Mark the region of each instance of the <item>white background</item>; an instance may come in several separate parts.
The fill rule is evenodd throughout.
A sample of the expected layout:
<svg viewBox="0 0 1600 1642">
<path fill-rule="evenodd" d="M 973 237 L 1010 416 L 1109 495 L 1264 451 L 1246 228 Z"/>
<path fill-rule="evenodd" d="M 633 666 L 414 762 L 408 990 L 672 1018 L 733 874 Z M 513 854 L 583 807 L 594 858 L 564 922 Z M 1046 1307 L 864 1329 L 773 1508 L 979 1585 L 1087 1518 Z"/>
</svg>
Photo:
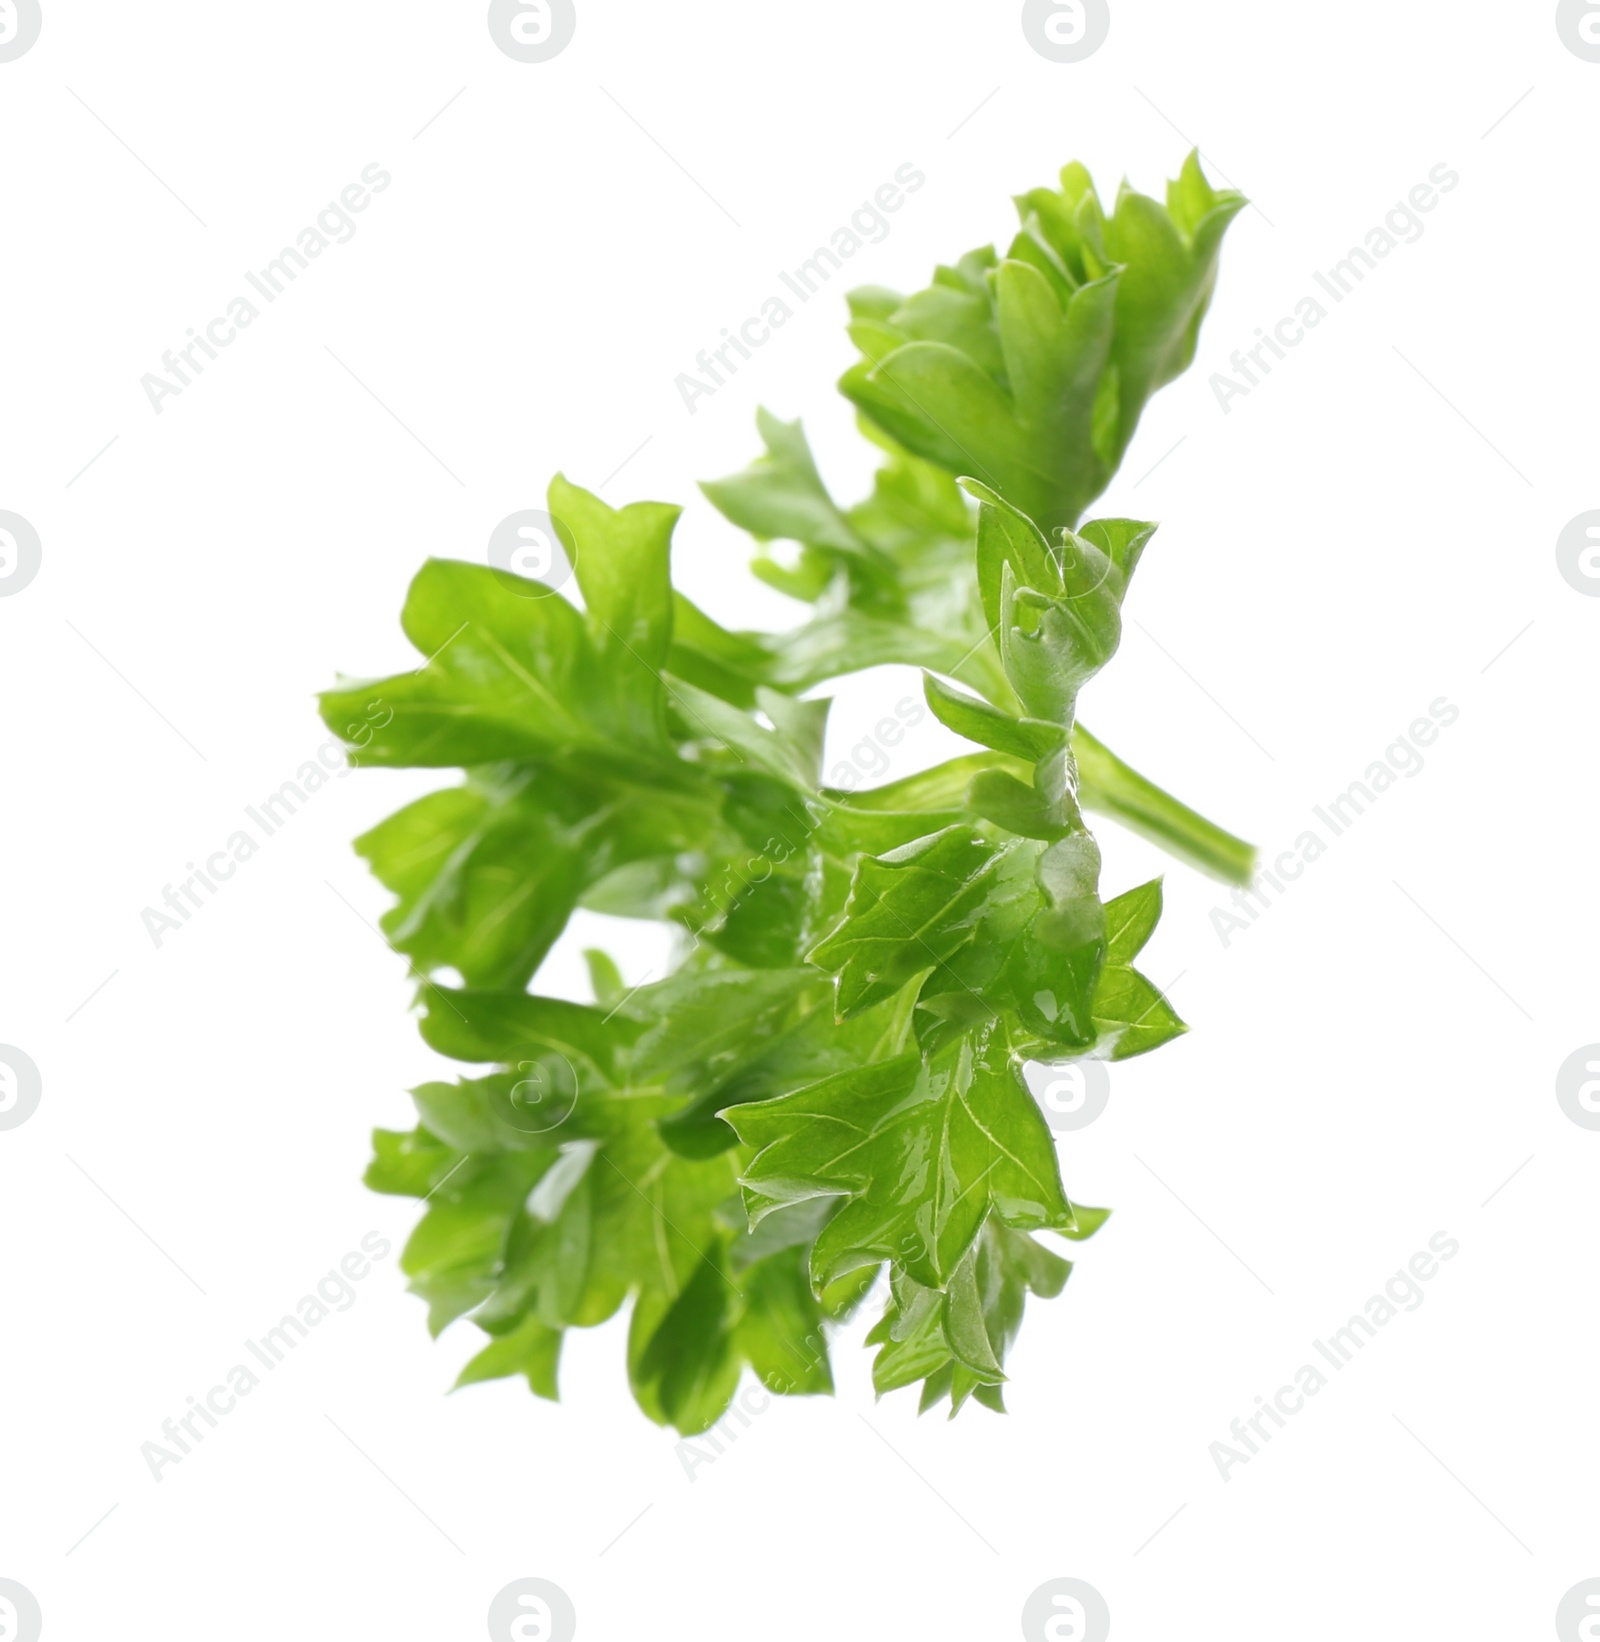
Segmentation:
<svg viewBox="0 0 1600 1642">
<path fill-rule="evenodd" d="M 1600 1571 L 1594 1254 L 1600 1138 L 1562 1115 L 1555 1070 L 1600 1031 L 1595 1005 L 1594 654 L 1600 607 L 1560 579 L 1554 541 L 1596 491 L 1597 65 L 1562 47 L 1550 5 L 1114 1 L 1110 41 L 1087 63 L 1056 66 L 1028 48 L 1015 5 L 581 1 L 577 38 L 553 63 L 521 66 L 494 48 L 481 6 L 46 2 L 43 38 L 0 72 L 0 499 L 44 540 L 38 579 L 0 607 L 6 758 L 0 1032 L 43 1070 L 40 1111 L 0 1140 L 1 1573 L 35 1592 L 49 1638 L 476 1637 L 501 1586 L 537 1574 L 571 1593 L 583 1638 L 1015 1637 L 1026 1595 L 1062 1575 L 1102 1591 L 1118 1638 L 1544 1637 L 1562 1593 Z M 1211 915 L 1227 891 L 1179 867 L 1149 962 L 1194 1029 L 1159 1055 L 1116 1069 L 1108 1113 L 1061 1147 L 1069 1190 L 1117 1211 L 1057 1302 L 1032 1306 L 1010 1367 L 1010 1416 L 917 1421 L 911 1393 L 874 1405 L 860 1326 L 839 1346 L 840 1397 L 778 1405 L 694 1478 L 626 1394 L 621 1323 L 569 1339 L 559 1407 L 510 1382 L 445 1397 L 478 1336 L 464 1323 L 434 1344 L 391 1258 L 189 1458 L 154 1482 L 139 1451 L 372 1229 L 400 1245 L 417 1208 L 361 1188 L 370 1128 L 411 1124 L 406 1090 L 437 1068 L 410 1025 L 404 964 L 364 925 L 386 906 L 347 840 L 439 777 L 362 772 L 333 782 L 158 951 L 139 917 L 324 740 L 311 698 L 338 670 L 374 676 L 413 664 L 396 622 L 407 581 L 429 553 L 481 561 L 491 527 L 571 474 L 609 498 L 680 500 L 679 583 L 731 625 L 795 620 L 692 486 L 751 457 L 755 404 L 803 416 L 836 489 L 857 495 L 869 467 L 833 381 L 852 356 L 841 325 L 846 282 L 920 286 L 936 261 L 1013 231 L 1008 197 L 1081 157 L 1109 197 L 1123 173 L 1155 193 L 1192 143 L 1261 206 L 1237 220 L 1194 372 L 1158 397 L 1102 510 L 1164 520 L 1134 593 L 1125 650 L 1084 702 L 1087 722 L 1137 765 L 1276 855 L 1440 696 L 1461 718 L 1274 907 L 1224 949 Z M 891 230 L 691 418 L 673 383 L 906 161 L 928 176 Z M 394 185 L 204 377 L 155 416 L 139 382 L 373 161 Z M 1207 382 L 1442 161 L 1462 183 L 1259 389 L 1222 413 Z M 1207 1452 L 1441 1229 L 1462 1252 L 1270 1446 L 1224 1482 Z M 1155 851 L 1105 827 L 1108 890 L 1161 870 Z M 843 692 L 839 745 L 907 686 L 880 676 Z M 647 973 L 660 942 L 609 930 L 631 979 Z M 928 736 L 897 752 L 896 775 L 944 753 Z M 565 947 L 546 984 L 583 996 Z"/>
</svg>

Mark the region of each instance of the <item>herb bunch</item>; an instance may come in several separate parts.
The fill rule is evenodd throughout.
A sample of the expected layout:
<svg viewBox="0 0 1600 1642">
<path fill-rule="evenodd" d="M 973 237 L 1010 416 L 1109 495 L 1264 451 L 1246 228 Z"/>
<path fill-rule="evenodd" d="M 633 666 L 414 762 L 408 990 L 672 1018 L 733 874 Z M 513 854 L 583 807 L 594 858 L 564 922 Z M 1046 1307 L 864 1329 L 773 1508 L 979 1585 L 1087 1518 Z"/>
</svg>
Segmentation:
<svg viewBox="0 0 1600 1642">
<path fill-rule="evenodd" d="M 647 502 L 616 509 L 558 476 L 548 504 L 583 601 L 486 566 L 435 559 L 415 577 L 401 620 L 426 665 L 390 679 L 340 683 L 321 703 L 357 765 L 461 769 L 462 780 L 400 810 L 355 846 L 396 899 L 383 927 L 418 979 L 423 1038 L 476 1074 L 415 1089 L 417 1128 L 375 1133 L 370 1187 L 427 1201 L 401 1260 L 435 1333 L 468 1316 L 488 1340 L 460 1382 L 516 1375 L 554 1399 L 564 1331 L 603 1323 L 631 1301 L 627 1373 L 644 1413 L 687 1434 L 716 1423 L 748 1366 L 773 1392 L 831 1392 L 829 1333 L 886 1276 L 873 1373 L 880 1392 L 921 1382 L 921 1404 L 1003 1406 L 1004 1363 L 1029 1295 L 1057 1296 L 1072 1266 L 1035 1234 L 1087 1239 L 1108 1213 L 1071 1202 L 1023 1066 L 1142 1055 L 1185 1029 L 1135 961 L 1161 916 L 1160 880 L 1102 899 L 1100 854 L 1084 813 L 1111 816 L 1206 872 L 1246 882 L 1253 852 L 1134 772 L 1076 721 L 1078 695 L 1118 648 L 1122 606 L 1155 527 L 1126 519 L 1079 520 L 1112 478 L 1149 396 L 1191 363 L 1225 229 L 1245 201 L 1210 187 L 1193 155 L 1161 204 L 1124 186 L 1108 215 L 1081 166 L 1017 199 L 1022 226 L 1005 253 L 973 251 L 910 297 L 871 287 L 849 299 L 859 360 L 840 384 L 883 456 L 870 497 L 842 508 L 823 484 L 800 424 L 759 415 L 765 455 L 704 492 L 756 545 L 754 573 L 812 608 L 804 623 L 782 634 L 728 631 L 672 588 L 669 559 L 679 508 Z M 821 779 L 828 681 L 885 662 L 921 667 L 930 710 L 975 751 L 869 792 L 831 789 Z M 587 954 L 594 1001 L 580 1004 L 528 990 L 578 908 L 673 925 L 679 960 L 667 978 L 629 989 L 605 952 Z"/>
</svg>

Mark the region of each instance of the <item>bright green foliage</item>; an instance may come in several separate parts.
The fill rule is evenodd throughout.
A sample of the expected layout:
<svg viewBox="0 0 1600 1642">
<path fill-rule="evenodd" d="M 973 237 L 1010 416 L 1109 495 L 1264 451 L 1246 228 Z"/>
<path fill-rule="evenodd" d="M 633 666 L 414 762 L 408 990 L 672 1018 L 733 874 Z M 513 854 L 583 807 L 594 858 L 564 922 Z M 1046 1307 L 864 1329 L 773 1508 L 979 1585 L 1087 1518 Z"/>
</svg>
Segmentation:
<svg viewBox="0 0 1600 1642">
<path fill-rule="evenodd" d="M 1124 185 L 1108 217 L 1083 166 L 1066 166 L 1058 189 L 1036 188 L 1015 201 L 1023 224 L 1003 259 L 987 246 L 936 272 L 932 285 L 908 298 L 877 288 L 853 293 L 851 335 L 865 358 L 840 383 L 843 390 L 878 426 L 908 450 L 954 473 L 972 475 L 1002 494 L 1047 530 L 1072 524 L 1107 487 L 1151 394 L 1189 367 L 1212 292 L 1223 233 L 1246 202 L 1238 193 L 1212 190 L 1192 154 L 1162 205 Z"/>
<path fill-rule="evenodd" d="M 321 704 L 358 765 L 460 768 L 463 781 L 405 807 L 356 846 L 396 899 L 383 927 L 419 980 L 423 1038 L 469 1071 L 414 1090 L 418 1128 L 377 1134 L 368 1184 L 427 1204 L 401 1260 L 436 1332 L 467 1316 L 488 1337 L 460 1384 L 514 1376 L 554 1399 L 565 1330 L 597 1325 L 631 1304 L 627 1365 L 637 1403 L 654 1420 L 697 1433 L 720 1418 L 746 1369 L 785 1394 L 831 1392 L 828 1332 L 885 1276 L 887 1307 L 870 1335 L 880 1391 L 923 1381 L 923 1402 L 1000 1406 L 1005 1360 L 1029 1296 L 1058 1295 L 1071 1267 L 1035 1235 L 1087 1238 L 1107 1217 L 1067 1198 L 1051 1133 L 1021 1074 L 1025 1064 L 1139 1055 L 1185 1030 L 1160 991 L 1132 965 L 1161 914 L 1159 881 L 1103 901 L 1100 857 L 1084 811 L 1109 813 L 1219 876 L 1248 877 L 1251 851 L 1137 775 L 1076 723 L 1077 695 L 1117 651 L 1124 602 L 1154 527 L 1131 520 L 1076 521 L 1110 475 L 1148 395 L 1188 362 L 1235 196 L 1213 194 L 1192 159 L 1163 208 L 1126 191 L 1107 220 L 1079 168 L 1024 201 L 1025 227 L 1005 260 L 977 252 L 909 301 L 858 292 L 855 334 L 873 362 L 846 380 L 885 456 L 870 498 L 843 508 L 828 494 L 800 426 L 761 413 L 766 456 L 705 493 L 760 544 L 756 573 L 814 608 L 805 623 L 781 635 L 727 632 L 671 588 L 670 553 L 679 510 L 652 503 L 616 509 L 558 477 L 548 497 L 582 599 L 465 562 L 430 561 L 413 582 L 402 620 L 422 665 L 385 680 L 341 683 Z M 822 772 L 828 700 L 802 698 L 825 681 L 885 661 L 921 666 L 930 710 L 977 751 L 870 792 Z M 528 991 L 577 908 L 670 923 L 681 936 L 672 972 L 631 989 L 606 953 L 589 952 L 592 1005 Z"/>
</svg>

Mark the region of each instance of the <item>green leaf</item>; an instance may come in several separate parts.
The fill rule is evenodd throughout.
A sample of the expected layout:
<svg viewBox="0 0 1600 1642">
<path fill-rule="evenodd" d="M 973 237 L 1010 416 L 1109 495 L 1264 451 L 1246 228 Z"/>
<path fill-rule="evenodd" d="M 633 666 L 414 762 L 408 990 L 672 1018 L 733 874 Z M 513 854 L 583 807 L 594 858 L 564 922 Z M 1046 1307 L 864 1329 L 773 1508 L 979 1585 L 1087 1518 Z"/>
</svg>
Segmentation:
<svg viewBox="0 0 1600 1642">
<path fill-rule="evenodd" d="M 768 452 L 742 473 L 720 481 L 702 482 L 700 489 L 725 517 L 760 541 L 789 540 L 835 553 L 881 571 L 880 555 L 855 530 L 829 494 L 819 474 L 800 420 L 788 424 L 759 408 L 756 422 Z"/>
<path fill-rule="evenodd" d="M 461 1161 L 460 1154 L 424 1129 L 403 1133 L 378 1129 L 373 1131 L 374 1155 L 363 1181 L 371 1191 L 383 1194 L 426 1198 Z"/>
<path fill-rule="evenodd" d="M 737 1138 L 722 1114 L 730 1107 L 764 1101 L 836 1073 L 894 1059 L 907 1051 L 918 982 L 916 978 L 901 992 L 839 1024 L 828 1007 L 811 1007 L 782 1035 L 760 1043 L 724 1077 L 705 1080 L 706 1090 L 660 1127 L 664 1138 L 675 1150 L 692 1157 L 712 1156 L 730 1148 Z"/>
<path fill-rule="evenodd" d="M 1118 304 L 1114 359 L 1119 375 L 1119 437 L 1112 456 L 1120 461 L 1148 397 L 1186 369 L 1193 359 L 1198 330 L 1215 286 L 1217 256 L 1226 227 L 1247 203 L 1242 194 L 1211 191 L 1201 173 L 1197 154 L 1191 154 L 1185 164 L 1185 190 L 1204 190 L 1212 203 L 1197 220 L 1191 207 L 1183 207 L 1184 220 L 1193 226 L 1185 233 L 1166 208 L 1124 185 L 1105 231 L 1106 253 L 1125 268 Z"/>
<path fill-rule="evenodd" d="M 1161 879 L 1157 878 L 1106 903 L 1107 958 L 1110 963 L 1128 965 L 1145 946 L 1156 928 L 1163 909 L 1163 888 Z"/>
<path fill-rule="evenodd" d="M 1074 1205 L 1074 1222 L 1071 1226 L 1054 1228 L 1057 1234 L 1072 1241 L 1083 1241 L 1094 1235 L 1110 1217 L 1110 1210 Z"/>
<path fill-rule="evenodd" d="M 851 809 L 879 813 L 936 813 L 946 810 L 960 811 L 973 778 L 981 772 L 998 768 L 1022 776 L 1030 773 L 1027 765 L 1014 757 L 991 754 L 977 754 L 950 760 L 931 769 L 884 786 L 850 795 Z"/>
<path fill-rule="evenodd" d="M 405 631 L 425 661 L 417 670 L 367 684 L 350 684 L 324 694 L 320 701 L 327 726 L 350 741 L 350 762 L 359 765 L 444 767 L 478 765 L 500 759 L 534 756 L 573 745 L 605 746 L 611 738 L 603 714 L 597 660 L 582 617 L 560 595 L 526 596 L 511 590 L 516 578 L 491 568 L 431 559 L 413 582 L 402 618 Z"/>
<path fill-rule="evenodd" d="M 424 1127 L 458 1152 L 485 1154 L 516 1151 L 549 1153 L 553 1148 L 553 1132 L 559 1121 L 548 1130 L 538 1124 L 535 1094 L 553 1095 L 554 1103 L 547 1108 L 557 1119 L 571 1108 L 576 1090 L 552 1074 L 546 1085 L 529 1088 L 521 1071 L 453 1083 L 431 1082 L 413 1089 L 412 1096 Z"/>
<path fill-rule="evenodd" d="M 1037 878 L 1045 903 L 1013 953 L 1008 972 L 1014 986 L 1018 1009 L 1026 1025 L 1057 1042 L 1070 1044 L 1092 1041 L 1091 1007 L 1100 999 L 1097 987 L 1106 951 L 1106 915 L 1098 894 L 1100 851 L 1088 833 L 1078 833 L 1045 847 L 1038 857 Z"/>
<path fill-rule="evenodd" d="M 809 910 L 809 891 L 802 875 L 774 870 L 771 862 L 764 860 L 758 869 L 765 876 L 738 884 L 730 903 L 717 922 L 700 926 L 699 937 L 735 961 L 756 969 L 777 969 L 791 964 Z"/>
<path fill-rule="evenodd" d="M 952 1417 L 970 1397 L 998 1412 L 1005 1412 L 998 1388 L 1004 1379 L 1003 1364 L 1019 1331 L 1028 1293 L 1052 1299 L 1061 1293 L 1072 1267 L 1029 1237 L 992 1220 L 966 1256 L 947 1292 L 926 1288 L 907 1276 L 895 1282 L 889 1307 L 867 1341 L 882 1346 L 874 1363 L 874 1384 L 880 1394 L 921 1379 L 925 1381 L 919 1412 L 925 1412 L 949 1397 Z"/>
<path fill-rule="evenodd" d="M 1021 491 L 1025 503 L 1038 501 L 1039 481 L 1016 458 L 1015 416 L 1006 391 L 964 353 L 944 342 L 910 341 L 870 368 L 859 366 L 841 378 L 840 390 L 891 436 L 914 453 L 956 475 L 973 477 L 1001 491 Z"/>
<path fill-rule="evenodd" d="M 834 1384 L 823 1328 L 823 1313 L 806 1276 L 806 1254 L 804 1248 L 782 1251 L 753 1266 L 739 1281 L 746 1307 L 735 1328 L 735 1344 L 768 1390 L 788 1395 L 831 1394 Z"/>
<path fill-rule="evenodd" d="M 990 771 L 978 774 L 968 790 L 967 805 L 974 813 L 1021 837 L 1054 841 L 1072 829 L 1072 816 L 1063 813 L 1060 804 L 1038 789 L 1022 782 L 1008 772 Z"/>
<path fill-rule="evenodd" d="M 1093 1004 L 1094 1020 L 1112 1060 L 1126 1059 L 1158 1048 L 1189 1030 L 1159 989 L 1137 970 L 1121 965 L 1108 965 L 1101 976 Z"/>
<path fill-rule="evenodd" d="M 599 667 L 592 687 L 598 699 L 595 711 L 625 738 L 646 745 L 663 740 L 663 691 L 659 674 L 668 657 L 672 641 L 673 603 L 669 564 L 672 532 L 682 509 L 644 502 L 616 510 L 558 475 L 549 488 L 549 509 L 584 597 L 587 625 Z"/>
<path fill-rule="evenodd" d="M 1131 965 L 1154 932 L 1162 911 L 1162 883 L 1157 878 L 1112 900 L 1104 907 L 1105 963 L 1096 976 L 1091 1007 L 1097 1052 L 1114 1061 L 1149 1052 L 1188 1030 L 1161 992 Z"/>
<path fill-rule="evenodd" d="M 780 1203 L 845 1192 L 849 1199 L 818 1236 L 811 1255 L 812 1282 L 818 1288 L 854 1268 L 891 1258 L 926 1287 L 943 1288 L 991 1213 L 1013 1227 L 1037 1229 L 1073 1224 L 1072 1210 L 1061 1187 L 1051 1136 L 1042 1114 L 999 1044 L 976 1047 L 966 1039 L 926 1063 L 912 1057 L 840 1076 L 773 1101 L 738 1107 L 725 1114 L 745 1144 L 757 1149 L 742 1178 L 753 1220 Z"/>
<path fill-rule="evenodd" d="M 491 1166 L 478 1165 L 461 1171 L 438 1190 L 402 1252 L 399 1266 L 411 1280 L 411 1289 L 428 1302 L 430 1330 L 436 1335 L 453 1320 L 481 1304 L 492 1292 L 520 1201 L 543 1160 L 506 1158 Z"/>
<path fill-rule="evenodd" d="M 1144 550 L 1159 527 L 1152 523 L 1118 518 L 1103 518 L 1086 522 L 1076 534 L 1106 555 L 1116 567 L 1125 582 L 1130 579 Z"/>
<path fill-rule="evenodd" d="M 584 956 L 597 1005 L 608 1009 L 622 1000 L 628 990 L 616 962 L 602 949 L 585 949 Z"/>
<path fill-rule="evenodd" d="M 1036 762 L 1060 752 L 1067 740 L 1066 732 L 1058 725 L 1034 719 L 1018 719 L 925 673 L 924 678 L 925 699 L 937 718 L 950 729 L 983 746 Z"/>
<path fill-rule="evenodd" d="M 873 294 L 859 304 L 852 334 L 866 357 L 843 377 L 840 389 L 887 434 L 923 459 L 988 485 L 1048 532 L 1074 525 L 1111 479 L 1151 395 L 1191 363 L 1200 325 L 1211 298 L 1222 234 L 1245 202 L 1240 195 L 1212 190 L 1192 153 L 1163 205 L 1124 186 L 1108 220 L 1082 167 L 1065 168 L 1059 189 L 1035 189 L 1017 198 L 1022 229 L 1002 261 L 988 248 L 935 275 L 933 285 L 893 307 Z"/>
<path fill-rule="evenodd" d="M 810 739 L 798 743 L 780 729 L 769 729 L 749 714 L 679 679 L 669 683 L 670 701 L 688 737 L 726 751 L 736 765 L 766 772 L 802 790 L 809 790 L 816 780 L 815 749 Z"/>
<path fill-rule="evenodd" d="M 547 792 L 530 793 L 526 777 L 504 788 L 470 785 L 435 793 L 413 803 L 358 839 L 355 846 L 382 883 L 400 898 L 381 923 L 393 946 L 410 957 L 419 975 L 452 967 L 473 987 L 519 987 L 526 983 L 560 934 L 596 868 L 607 860 L 607 841 L 592 828 L 563 826 L 547 806 Z"/>
<path fill-rule="evenodd" d="M 462 1061 L 513 1063 L 549 1052 L 584 1060 L 605 1076 L 614 1076 L 618 1051 L 638 1035 L 638 1028 L 629 1021 L 588 1006 L 519 993 L 461 990 L 429 985 L 421 994 L 426 1010 L 421 1027 L 425 1040 L 440 1053 Z"/>
<path fill-rule="evenodd" d="M 985 898 L 976 912 L 974 939 L 927 980 L 920 999 L 923 1009 L 952 1030 L 981 1030 L 1001 1014 L 1014 1021 L 1019 1034 L 1032 1034 L 1048 1044 L 1086 1050 L 1099 1040 L 1092 1012 L 1106 947 L 1105 913 L 1098 896 L 1099 851 L 1091 837 L 1081 830 L 1051 843 L 1014 843 L 999 854 Z"/>
<path fill-rule="evenodd" d="M 743 1366 L 732 1334 L 731 1286 L 716 1256 L 706 1255 L 684 1291 L 670 1302 L 636 1305 L 630 1337 L 630 1375 L 640 1408 L 661 1423 L 671 1423 L 685 1436 L 698 1434 L 712 1427 L 730 1405 Z"/>
<path fill-rule="evenodd" d="M 772 667 L 772 645 L 765 635 L 731 633 L 703 613 L 680 592 L 674 595 L 673 639 L 666 671 L 736 706 L 748 708 L 754 704 L 756 684 L 767 679 Z"/>
<path fill-rule="evenodd" d="M 475 1313 L 475 1321 L 492 1335 L 506 1332 L 528 1316 L 536 1316 L 550 1329 L 562 1328 L 580 1320 L 589 1291 L 589 1265 L 594 1245 L 595 1202 L 591 1167 L 600 1145 L 595 1140 L 566 1143 L 535 1185 L 522 1210 L 513 1220 L 501 1268 L 497 1273 L 495 1290 Z"/>
<path fill-rule="evenodd" d="M 989 630 L 998 635 L 1003 618 L 1002 601 L 1003 577 L 1008 566 L 1016 586 L 1059 595 L 1063 591 L 1059 560 L 1032 519 L 1000 497 L 992 488 L 969 479 L 962 487 L 980 503 L 977 543 L 978 582 Z"/>
<path fill-rule="evenodd" d="M 866 857 L 859 863 L 842 923 L 809 954 L 810 961 L 839 976 L 836 1010 L 840 1019 L 847 1019 L 896 993 L 918 972 L 941 964 L 970 939 L 996 852 L 969 828 L 952 827 L 878 858 Z"/>
<path fill-rule="evenodd" d="M 1002 562 L 999 631 L 1002 660 L 1007 676 L 1026 710 L 1033 716 L 1070 728 L 1079 690 L 1111 659 L 1121 640 L 1121 605 L 1127 586 L 1126 577 L 1109 556 L 1083 536 L 1063 530 L 1060 557 L 1053 563 L 1055 586 L 1047 591 L 1019 583 L 1012 562 Z"/>
<path fill-rule="evenodd" d="M 559 1401 L 557 1375 L 563 1334 L 560 1330 L 548 1328 L 535 1317 L 529 1317 L 508 1335 L 493 1341 L 464 1367 L 454 1389 L 507 1377 L 524 1376 L 534 1394 L 551 1401 Z"/>
<path fill-rule="evenodd" d="M 829 698 L 801 701 L 775 690 L 759 686 L 756 692 L 757 705 L 776 731 L 800 755 L 808 786 L 820 785 L 820 773 L 828 718 L 832 703 Z"/>
<path fill-rule="evenodd" d="M 827 991 L 819 976 L 803 967 L 779 971 L 730 969 L 705 972 L 689 971 L 640 989 L 618 1010 L 619 1019 L 634 1026 L 635 1038 L 628 1064 L 636 1080 L 657 1082 L 673 1092 L 690 1092 L 743 1066 L 797 1022 L 824 1005 Z"/>
</svg>

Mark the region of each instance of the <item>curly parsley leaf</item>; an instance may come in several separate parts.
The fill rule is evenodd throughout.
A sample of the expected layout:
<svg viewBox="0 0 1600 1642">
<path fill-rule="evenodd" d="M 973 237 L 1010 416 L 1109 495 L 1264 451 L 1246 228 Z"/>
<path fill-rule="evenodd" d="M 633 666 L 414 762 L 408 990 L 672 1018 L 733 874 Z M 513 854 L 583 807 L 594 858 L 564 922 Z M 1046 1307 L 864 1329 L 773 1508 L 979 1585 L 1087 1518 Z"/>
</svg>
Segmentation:
<svg viewBox="0 0 1600 1642">
<path fill-rule="evenodd" d="M 1212 189 L 1192 153 L 1162 203 L 1123 186 L 1108 217 L 1083 167 L 1066 166 L 1057 189 L 1035 189 L 1016 199 L 1023 225 L 1003 258 L 987 247 L 937 271 L 932 285 L 906 299 L 875 288 L 855 296 L 851 334 L 864 358 L 844 376 L 840 389 L 881 429 L 906 449 L 954 474 L 971 476 L 994 488 L 1047 531 L 1074 524 L 1110 481 L 1151 395 L 1189 366 L 1213 291 L 1222 236 L 1246 202 L 1240 194 Z"/>
</svg>

